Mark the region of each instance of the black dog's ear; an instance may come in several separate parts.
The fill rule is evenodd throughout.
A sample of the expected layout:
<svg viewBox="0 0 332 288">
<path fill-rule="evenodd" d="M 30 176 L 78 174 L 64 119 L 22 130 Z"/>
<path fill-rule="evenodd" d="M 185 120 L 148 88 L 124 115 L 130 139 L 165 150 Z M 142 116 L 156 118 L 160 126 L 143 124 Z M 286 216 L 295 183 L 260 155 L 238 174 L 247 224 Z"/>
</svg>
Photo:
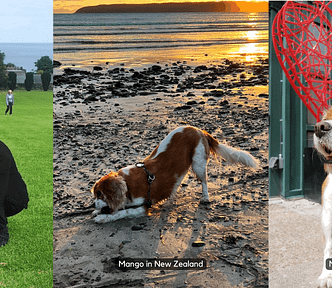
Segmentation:
<svg viewBox="0 0 332 288">
<path fill-rule="evenodd" d="M 112 210 L 109 206 L 104 206 L 106 207 L 102 207 L 101 210 L 101 214 L 111 214 Z"/>
</svg>

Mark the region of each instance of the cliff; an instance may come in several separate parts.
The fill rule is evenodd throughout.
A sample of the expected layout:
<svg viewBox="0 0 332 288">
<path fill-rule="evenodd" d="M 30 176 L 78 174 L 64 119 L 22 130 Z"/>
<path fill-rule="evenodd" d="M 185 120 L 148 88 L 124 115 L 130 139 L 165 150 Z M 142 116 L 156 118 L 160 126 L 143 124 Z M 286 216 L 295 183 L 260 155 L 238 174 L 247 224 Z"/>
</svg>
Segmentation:
<svg viewBox="0 0 332 288">
<path fill-rule="evenodd" d="M 75 13 L 157 13 L 180 12 L 240 12 L 236 2 L 227 2 L 221 1 L 219 2 L 198 2 L 176 3 L 165 3 L 143 4 L 117 4 L 107 5 L 89 6 L 78 9 Z"/>
</svg>

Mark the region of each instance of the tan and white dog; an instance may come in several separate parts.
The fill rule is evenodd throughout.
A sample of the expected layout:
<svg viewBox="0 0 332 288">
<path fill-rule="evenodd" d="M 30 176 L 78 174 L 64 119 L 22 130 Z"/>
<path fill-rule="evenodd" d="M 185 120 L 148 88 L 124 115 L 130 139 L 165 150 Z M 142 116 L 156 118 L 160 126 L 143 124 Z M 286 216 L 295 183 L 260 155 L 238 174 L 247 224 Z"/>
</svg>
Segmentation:
<svg viewBox="0 0 332 288">
<path fill-rule="evenodd" d="M 327 173 L 327 176 L 322 186 L 322 224 L 324 235 L 325 242 L 324 257 L 323 270 L 318 280 L 318 287 L 332 287 L 332 270 L 328 270 L 326 267 L 326 260 L 332 257 L 332 108 L 324 114 L 323 119 L 315 125 L 314 141 L 315 147 L 320 154 L 324 156 L 325 160 L 324 168 Z"/>
<path fill-rule="evenodd" d="M 95 198 L 95 205 L 96 209 L 93 214 L 99 214 L 94 221 L 98 223 L 104 223 L 117 220 L 126 217 L 136 217 L 147 215 L 147 210 L 151 205 L 173 196 L 190 168 L 190 166 L 202 184 L 202 195 L 201 202 L 209 202 L 209 197 L 206 176 L 206 168 L 208 160 L 210 154 L 221 157 L 227 161 L 234 163 L 240 163 L 246 166 L 256 168 L 258 167 L 258 161 L 248 153 L 220 143 L 207 132 L 191 126 L 184 126 L 176 129 L 169 133 L 167 137 L 158 145 L 148 157 L 141 163 L 123 168 L 116 172 L 112 172 L 98 180 L 94 185 L 91 191 Z M 111 214 L 100 214 L 105 206 Z"/>
</svg>

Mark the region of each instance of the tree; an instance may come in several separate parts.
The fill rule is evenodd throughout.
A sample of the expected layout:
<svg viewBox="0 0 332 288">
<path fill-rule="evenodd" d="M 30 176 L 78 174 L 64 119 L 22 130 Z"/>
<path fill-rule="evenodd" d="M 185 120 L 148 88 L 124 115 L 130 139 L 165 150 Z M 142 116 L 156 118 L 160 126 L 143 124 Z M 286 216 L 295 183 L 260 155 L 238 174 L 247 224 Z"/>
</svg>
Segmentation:
<svg viewBox="0 0 332 288">
<path fill-rule="evenodd" d="M 11 63 L 7 63 L 6 65 L 7 69 L 9 67 L 16 67 L 15 64 Z"/>
<path fill-rule="evenodd" d="M 14 91 L 16 87 L 17 80 L 17 76 L 15 72 L 9 72 L 8 75 L 8 86 L 10 90 Z"/>
<path fill-rule="evenodd" d="M 6 88 L 7 86 L 7 82 L 8 78 L 6 74 L 6 65 L 4 64 L 5 54 L 6 53 L 1 53 L 1 50 L 0 53 L 0 88 Z"/>
<path fill-rule="evenodd" d="M 27 91 L 31 91 L 34 83 L 34 74 L 33 72 L 29 72 L 27 73 L 26 73 L 25 86 L 25 87 Z"/>
<path fill-rule="evenodd" d="M 14 65 L 16 64 L 10 63 L 9 63 L 5 64 L 5 65 L 8 70 L 9 66 L 10 68 L 14 68 L 14 70 L 24 70 L 23 67 L 19 66 Z"/>
<path fill-rule="evenodd" d="M 37 71 L 39 70 L 43 70 L 41 71 L 51 73 L 53 72 L 53 65 L 52 60 L 48 57 L 50 56 L 44 56 L 35 62 L 35 66 L 37 67 Z"/>
<path fill-rule="evenodd" d="M 44 72 L 41 76 L 42 84 L 44 92 L 45 91 L 47 91 L 49 87 L 51 80 L 51 74 L 47 72 Z"/>
</svg>

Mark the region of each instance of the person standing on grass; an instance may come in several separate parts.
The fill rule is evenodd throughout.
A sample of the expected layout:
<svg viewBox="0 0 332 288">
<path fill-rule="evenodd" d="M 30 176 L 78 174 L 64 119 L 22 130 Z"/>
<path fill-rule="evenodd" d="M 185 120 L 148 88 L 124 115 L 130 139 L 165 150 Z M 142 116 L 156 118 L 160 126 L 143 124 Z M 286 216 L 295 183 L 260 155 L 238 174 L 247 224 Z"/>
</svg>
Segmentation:
<svg viewBox="0 0 332 288">
<path fill-rule="evenodd" d="M 12 113 L 12 107 L 14 104 L 14 96 L 12 90 L 9 90 L 6 96 L 6 102 L 7 108 L 5 112 L 6 115 L 9 109 L 10 112 L 10 116 Z"/>
<path fill-rule="evenodd" d="M 23 209 L 27 209 L 29 200 L 26 185 L 20 174 L 18 170 L 14 159 L 11 152 L 7 146 L 0 140 L 0 247 L 6 245 L 9 240 L 9 235 L 7 225 L 7 217 L 15 215 L 22 211 Z"/>
</svg>

